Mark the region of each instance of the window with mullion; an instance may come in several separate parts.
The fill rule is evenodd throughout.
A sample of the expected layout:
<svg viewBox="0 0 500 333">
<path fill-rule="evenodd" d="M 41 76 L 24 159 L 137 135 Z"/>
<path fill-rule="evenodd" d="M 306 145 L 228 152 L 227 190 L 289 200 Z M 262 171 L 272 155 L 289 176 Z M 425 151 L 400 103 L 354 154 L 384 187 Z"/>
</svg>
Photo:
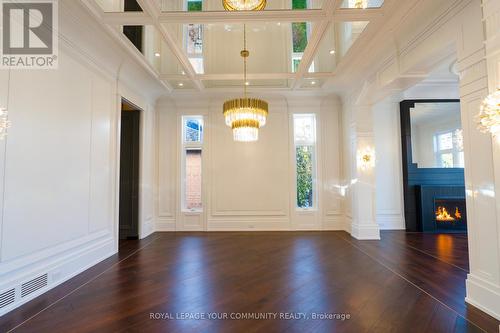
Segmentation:
<svg viewBox="0 0 500 333">
<path fill-rule="evenodd" d="M 449 130 L 451 131 L 440 132 L 435 134 L 434 141 L 437 163 L 441 168 L 464 168 L 463 136 L 462 129 Z"/>
<path fill-rule="evenodd" d="M 315 187 L 316 167 L 316 120 L 314 114 L 294 114 L 293 119 L 295 154 L 296 186 L 296 209 L 303 210 L 312 209 L 316 207 L 316 191 Z"/>
</svg>

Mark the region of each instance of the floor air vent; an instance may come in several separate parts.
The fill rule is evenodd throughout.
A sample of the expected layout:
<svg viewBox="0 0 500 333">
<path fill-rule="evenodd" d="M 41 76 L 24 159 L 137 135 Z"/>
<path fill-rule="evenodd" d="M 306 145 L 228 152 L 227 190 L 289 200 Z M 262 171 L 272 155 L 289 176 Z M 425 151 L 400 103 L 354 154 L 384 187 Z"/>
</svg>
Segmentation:
<svg viewBox="0 0 500 333">
<path fill-rule="evenodd" d="M 15 289 L 11 289 L 7 291 L 0 294 L 0 309 L 14 303 L 15 299 Z"/>
<path fill-rule="evenodd" d="M 48 282 L 48 274 L 44 274 L 34 279 L 24 283 L 21 286 L 21 297 L 24 297 L 38 290 L 47 286 Z"/>
</svg>

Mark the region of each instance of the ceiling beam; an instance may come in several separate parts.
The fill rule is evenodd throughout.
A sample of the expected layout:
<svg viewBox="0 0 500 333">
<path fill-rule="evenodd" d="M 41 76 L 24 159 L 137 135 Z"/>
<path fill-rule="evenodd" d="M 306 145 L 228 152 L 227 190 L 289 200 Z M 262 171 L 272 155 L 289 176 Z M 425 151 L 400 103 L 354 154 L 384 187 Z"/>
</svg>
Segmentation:
<svg viewBox="0 0 500 333">
<path fill-rule="evenodd" d="M 270 11 L 255 12 L 251 11 L 243 12 L 211 12 L 207 11 L 203 12 L 163 12 L 159 14 L 158 21 L 162 23 L 237 23 L 260 22 L 314 22 L 329 19 L 323 10 L 315 9 L 317 10 L 292 10 Z M 154 21 L 151 16 L 143 12 L 105 12 L 101 14 L 103 22 L 110 25 L 152 25 Z M 336 10 L 333 16 L 333 20 L 341 22 L 352 21 L 369 21 L 374 19 L 383 15 L 383 10 L 380 8 L 369 8 L 364 10 L 348 8 L 341 8 Z"/>
<path fill-rule="evenodd" d="M 241 80 L 245 79 L 243 73 L 230 73 L 228 74 L 220 73 L 218 74 L 196 74 L 195 78 L 203 81 L 212 80 L 222 81 Z M 251 81 L 254 80 L 269 80 L 288 79 L 292 79 L 296 78 L 296 73 L 248 73 L 247 76 L 247 80 Z M 190 80 L 186 75 L 176 74 L 163 74 L 159 76 L 161 80 L 170 81 L 170 80 L 177 81 L 186 81 Z M 322 72 L 314 73 L 305 73 L 303 78 L 327 78 L 335 76 L 333 72 Z"/>
<path fill-rule="evenodd" d="M 244 80 L 244 73 L 231 73 L 225 74 L 221 73 L 219 74 L 197 74 L 196 78 L 203 81 L 210 80 L 223 80 L 227 81 L 234 80 Z M 261 80 L 284 79 L 290 79 L 295 77 L 295 73 L 256 73 L 252 74 L 247 74 L 247 80 Z M 186 75 L 174 74 L 164 74 L 159 77 L 163 80 L 187 80 Z"/>
<path fill-rule="evenodd" d="M 335 11 L 333 15 L 333 21 L 339 22 L 358 21 L 369 21 L 379 17 L 383 16 L 384 11 L 380 8 L 355 9 L 351 8 L 340 8 Z"/>
<path fill-rule="evenodd" d="M 153 19 L 149 15 L 142 12 L 106 12 L 101 14 L 102 20 L 105 24 L 122 26 L 127 25 L 153 25 Z"/>
<path fill-rule="evenodd" d="M 259 22 L 310 22 L 328 19 L 323 10 L 316 9 L 310 10 L 276 10 L 252 11 L 234 11 L 230 12 L 226 11 L 220 11 L 180 12 L 162 12 L 157 19 L 162 23 L 236 23 Z"/>
</svg>

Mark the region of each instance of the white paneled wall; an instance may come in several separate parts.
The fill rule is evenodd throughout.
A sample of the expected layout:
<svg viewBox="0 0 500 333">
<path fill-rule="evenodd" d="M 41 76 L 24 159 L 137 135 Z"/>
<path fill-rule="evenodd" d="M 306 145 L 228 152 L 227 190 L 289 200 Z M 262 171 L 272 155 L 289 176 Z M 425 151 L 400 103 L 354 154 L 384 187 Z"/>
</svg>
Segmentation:
<svg viewBox="0 0 500 333">
<path fill-rule="evenodd" d="M 115 147 L 117 101 L 115 84 L 73 59 L 63 51 L 60 55 L 58 71 L 12 71 L 10 80 L 9 113 L 13 125 L 5 142 L 5 149 L 2 159 L 5 164 L 3 187 L 4 191 L 0 267 L 0 292 L 17 286 L 33 277 L 48 273 L 48 285 L 54 285 L 103 259 L 116 251 L 114 220 Z M 26 301 L 18 296 L 18 302 Z"/>
<path fill-rule="evenodd" d="M 0 222 L 0 294 L 14 290 L 13 302 L 1 305 L 0 315 L 28 301 L 117 252 L 118 248 L 118 179 L 120 102 L 122 95 L 142 109 L 141 144 L 140 233 L 143 238 L 153 231 L 155 184 L 155 128 L 154 95 L 161 87 L 149 74 L 128 59 L 126 53 L 105 34 L 95 32 L 98 26 L 78 2 L 60 1 L 59 52 L 59 68 L 54 70 L 10 70 L 0 70 L 0 107 L 7 107 L 12 125 L 5 140 L 0 142 L 0 206 L 2 218 Z M 21 292 L 21 285 L 39 277 L 42 282 L 39 289 L 27 294 Z M 144 91 L 129 87 L 143 86 Z M 76 26 L 75 21 L 83 23 Z"/>
<path fill-rule="evenodd" d="M 253 143 L 239 143 L 233 141 L 231 129 L 225 125 L 222 115 L 222 100 L 216 99 L 201 102 L 161 100 L 157 106 L 158 113 L 158 214 L 156 230 L 256 230 L 343 229 L 343 220 L 339 190 L 340 168 L 340 106 L 334 98 L 291 100 L 276 97 L 270 99 L 270 113 L 267 125 L 261 129 L 259 142 Z M 313 113 L 317 115 L 318 137 L 317 157 L 318 173 L 317 181 L 319 209 L 300 213 L 295 210 L 295 176 L 291 125 L 290 118 L 293 113 Z M 205 140 L 203 154 L 203 213 L 182 212 L 180 208 L 180 128 L 182 115 L 203 115 L 205 119 Z"/>
<path fill-rule="evenodd" d="M 388 230 L 400 229 L 405 230 L 404 215 L 403 186 L 402 173 L 402 156 L 399 108 L 399 98 L 389 98 L 375 105 L 374 110 L 374 128 L 376 159 L 376 188 L 377 192 L 376 199 L 376 220 L 379 225 L 380 229 L 390 229 Z"/>
</svg>

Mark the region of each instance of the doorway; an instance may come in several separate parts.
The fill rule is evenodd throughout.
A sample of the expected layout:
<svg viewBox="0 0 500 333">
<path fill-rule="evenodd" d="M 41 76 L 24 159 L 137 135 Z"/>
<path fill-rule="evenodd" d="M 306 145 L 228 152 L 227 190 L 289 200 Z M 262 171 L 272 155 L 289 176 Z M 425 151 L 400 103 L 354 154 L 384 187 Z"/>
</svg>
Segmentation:
<svg viewBox="0 0 500 333">
<path fill-rule="evenodd" d="M 120 164 L 120 180 L 119 203 L 119 239 L 138 239 L 139 233 L 139 173 L 140 153 L 139 149 L 140 143 L 140 123 L 141 111 L 126 100 L 122 100 L 121 115 Z"/>
</svg>

